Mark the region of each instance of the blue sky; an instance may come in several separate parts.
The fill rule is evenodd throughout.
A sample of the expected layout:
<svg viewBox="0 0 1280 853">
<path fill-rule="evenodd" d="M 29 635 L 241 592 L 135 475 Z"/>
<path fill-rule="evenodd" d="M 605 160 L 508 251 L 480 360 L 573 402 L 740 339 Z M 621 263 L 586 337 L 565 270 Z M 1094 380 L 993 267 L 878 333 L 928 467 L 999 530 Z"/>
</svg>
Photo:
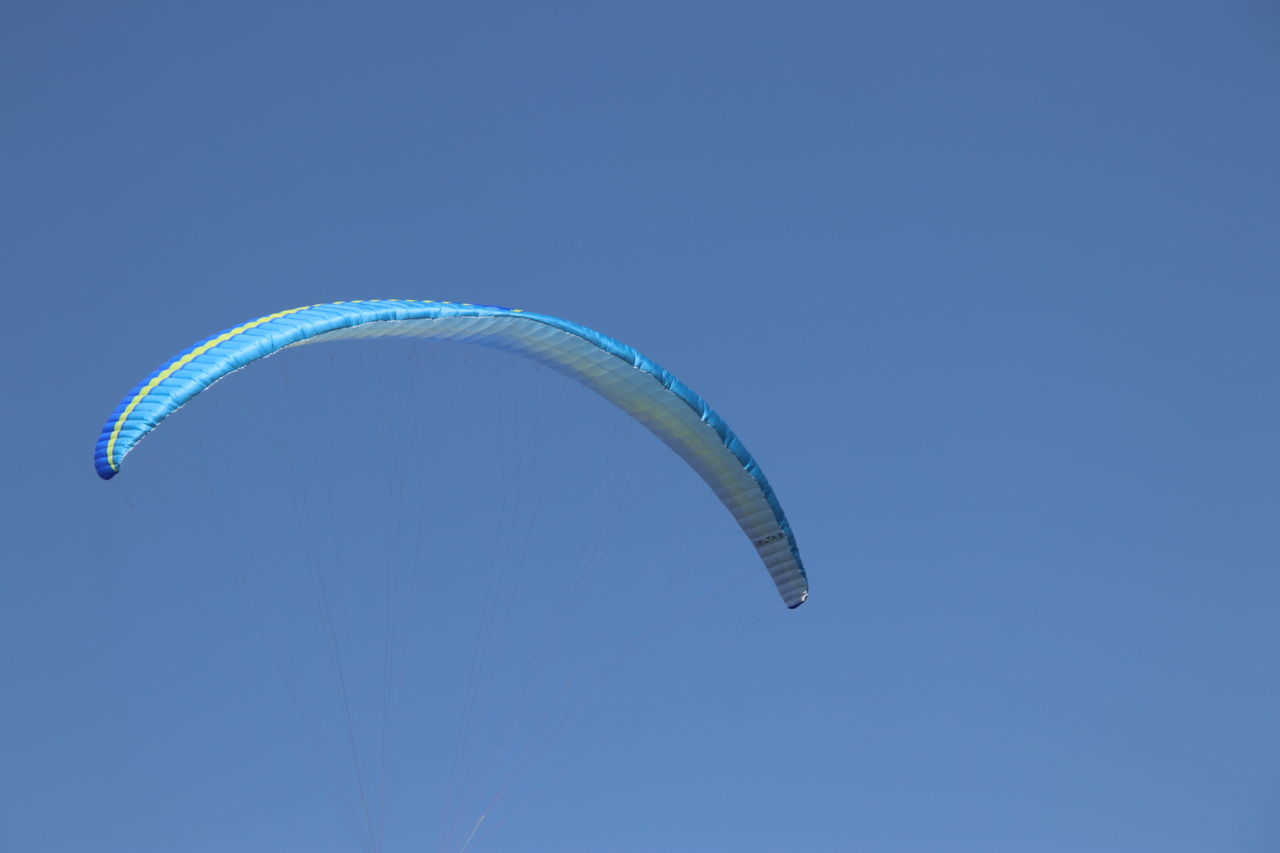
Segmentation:
<svg viewBox="0 0 1280 853">
<path fill-rule="evenodd" d="M 461 566 L 483 585 L 513 541 L 531 572 L 584 542 L 609 545 L 591 595 L 530 706 L 556 715 L 560 686 L 591 679 L 657 591 L 628 585 L 693 565 L 709 597 L 647 624 L 656 638 L 616 673 L 490 813 L 467 850 L 1264 851 L 1280 845 L 1280 625 L 1279 350 L 1280 16 L 1264 2 L 1117 3 L 175 4 L 12 3 L 0 13 L 0 270 L 9 307 L 5 567 L 0 584 L 0 851 L 360 850 L 316 765 L 346 747 L 338 733 L 314 750 L 226 567 L 265 554 L 281 574 L 258 574 L 272 635 L 297 644 L 294 677 L 312 679 L 314 609 L 287 594 L 299 536 L 329 537 L 325 518 L 271 525 L 272 488 L 322 488 L 373 532 L 382 519 L 361 456 L 418 470 L 422 434 L 443 452 L 394 513 L 431 509 L 432 566 Z M 98 482 L 90 458 L 98 426 L 129 387 L 168 355 L 210 332 L 288 306 L 383 295 L 519 306 L 580 321 L 637 347 L 680 376 L 724 414 L 764 466 L 792 520 L 813 582 L 809 604 L 787 613 L 699 485 L 643 434 L 540 371 L 471 353 L 296 353 L 233 378 L 147 440 L 116 482 Z M 441 828 L 457 708 L 466 692 L 467 610 L 423 596 L 406 674 L 383 850 L 456 848 L 459 833 Z M 529 421 L 544 427 L 530 462 L 508 449 Z M 354 589 L 351 661 L 376 658 L 359 641 L 361 589 Z M 541 478 L 536 500 L 504 505 L 526 471 Z M 598 508 L 619 523 L 606 534 L 574 525 Z M 503 747 L 514 761 L 540 739 L 521 729 Z M 359 536 L 318 549 L 336 570 Z M 482 672 L 500 695 L 506 656 Z M 614 487 L 647 496 L 636 505 L 609 502 Z M 401 553 L 370 531 L 379 560 Z M 183 502 L 216 500 L 209 518 Z M 514 622 L 504 649 L 523 648 Z"/>
</svg>

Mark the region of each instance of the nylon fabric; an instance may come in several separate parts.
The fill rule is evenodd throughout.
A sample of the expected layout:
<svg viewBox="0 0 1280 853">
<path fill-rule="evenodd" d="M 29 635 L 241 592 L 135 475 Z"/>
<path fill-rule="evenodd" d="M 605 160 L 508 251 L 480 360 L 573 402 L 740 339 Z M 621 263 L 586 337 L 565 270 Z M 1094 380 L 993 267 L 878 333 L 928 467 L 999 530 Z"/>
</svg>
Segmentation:
<svg viewBox="0 0 1280 853">
<path fill-rule="evenodd" d="M 98 475 L 109 480 L 135 445 L 167 417 L 211 384 L 259 359 L 291 346 L 349 338 L 409 337 L 459 341 L 502 349 L 530 358 L 584 384 L 640 422 L 689 464 L 727 507 L 756 550 L 788 607 L 797 607 L 807 599 L 809 585 L 793 532 L 773 491 L 757 463 L 723 419 L 704 400 L 664 368 L 632 348 L 587 327 L 555 317 L 494 306 L 415 300 L 373 300 L 322 304 L 278 312 L 229 329 L 189 347 L 144 378 L 118 405 L 104 426 L 94 454 Z"/>
</svg>

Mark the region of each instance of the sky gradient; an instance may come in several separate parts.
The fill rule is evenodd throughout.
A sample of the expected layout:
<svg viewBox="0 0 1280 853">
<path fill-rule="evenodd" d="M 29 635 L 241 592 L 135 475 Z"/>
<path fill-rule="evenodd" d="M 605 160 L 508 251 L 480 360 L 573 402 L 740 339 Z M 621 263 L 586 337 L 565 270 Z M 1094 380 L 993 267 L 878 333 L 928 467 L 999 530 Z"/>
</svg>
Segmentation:
<svg viewBox="0 0 1280 853">
<path fill-rule="evenodd" d="M 612 546 L 565 645 L 583 656 L 562 673 L 549 661 L 542 706 L 628 636 L 631 603 L 662 594 L 627 585 L 690 564 L 712 603 L 649 623 L 659 636 L 609 681 L 477 832 L 468 851 L 1273 851 L 1280 845 L 1280 450 L 1280 239 L 1280 15 L 1270 3 L 471 3 L 54 3 L 0 10 L 0 271 L 8 304 L 4 567 L 0 585 L 0 852 L 361 850 L 343 826 L 252 621 L 214 548 L 270 553 L 286 570 L 291 539 L 270 527 L 271 483 L 310 489 L 325 472 L 348 517 L 378 516 L 358 453 L 388 462 L 436 445 L 432 480 L 409 478 L 414 510 L 431 507 L 435 564 L 501 573 L 503 548 L 529 544 L 528 569 L 556 561 L 565 520 L 612 512 L 590 541 Z M 165 358 L 214 331 L 290 306 L 374 296 L 442 299 L 525 308 L 578 321 L 638 348 L 684 380 L 724 416 L 764 467 L 796 531 L 813 594 L 789 613 L 698 482 L 617 414 L 543 372 L 474 353 L 303 351 L 237 375 L 156 431 L 111 484 L 94 476 L 92 442 L 118 398 Z M 431 656 L 454 645 L 465 611 L 423 594 L 418 666 L 407 670 L 396 777 L 383 850 L 450 849 L 439 803 L 456 734 L 413 724 L 435 690 L 466 693 L 467 673 Z M 244 528 L 197 526 L 182 501 L 205 490 Z M 220 484 L 223 471 L 277 471 L 280 459 L 309 463 L 241 493 Z M 305 606 L 271 623 L 304 647 Z M 606 502 L 602 481 L 649 496 L 636 504 Z M 510 449 L 531 422 L 541 428 L 536 457 Z M 329 470 L 309 465 L 347 435 L 354 443 Z M 526 488 L 532 471 L 541 491 L 513 508 L 501 496 Z M 260 603 L 288 601 L 266 572 Z M 493 518 L 529 539 L 491 539 Z M 301 531 L 328 536 L 323 515 Z"/>
</svg>

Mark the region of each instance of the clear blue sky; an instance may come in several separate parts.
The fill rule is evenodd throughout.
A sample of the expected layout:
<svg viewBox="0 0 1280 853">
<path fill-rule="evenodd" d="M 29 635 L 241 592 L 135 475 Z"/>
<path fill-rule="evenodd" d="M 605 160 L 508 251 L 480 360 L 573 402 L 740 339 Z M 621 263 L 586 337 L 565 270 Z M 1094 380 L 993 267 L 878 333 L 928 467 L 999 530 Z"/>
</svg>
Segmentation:
<svg viewBox="0 0 1280 853">
<path fill-rule="evenodd" d="M 405 296 L 516 306 L 567 317 L 629 342 L 681 376 L 728 418 L 766 469 L 791 517 L 813 581 L 809 604 L 755 621 L 778 602 L 766 579 L 741 583 L 668 629 L 608 685 L 489 816 L 468 850 L 911 851 L 1273 851 L 1280 847 L 1280 403 L 1280 14 L 1271 2 L 924 3 L 49 3 L 0 10 L 0 274 L 7 304 L 3 571 L 0 575 L 0 852 L 356 850 L 232 584 L 180 511 L 182 449 L 225 441 L 245 467 L 266 469 L 296 445 L 261 425 L 231 438 L 245 406 L 270 417 L 280 387 L 303 412 L 323 403 L 326 365 L 360 404 L 326 410 L 326 429 L 364 429 L 381 363 L 308 354 L 220 385 L 215 403 L 177 415 L 112 484 L 95 478 L 90 453 L 101 422 L 128 388 L 165 357 L 206 334 L 273 310 L 334 299 Z M 599 613 L 630 617 L 624 578 L 719 542 L 703 575 L 737 577 L 752 557 L 679 466 L 548 376 L 477 357 L 440 354 L 435 374 L 467 377 L 447 392 L 435 441 L 462 443 L 440 471 L 440 559 L 476 562 L 492 478 L 465 471 L 508 414 L 563 393 L 569 402 L 541 409 L 548 464 L 610 432 L 614 457 L 650 496 L 598 573 Z M 426 723 L 424 695 L 466 680 L 426 652 L 408 672 L 385 850 L 435 850 L 441 841 L 439 789 L 457 728 Z M 287 553 L 245 495 L 218 495 L 240 513 L 233 548 Z M 568 479 L 539 494 L 538 518 L 566 527 L 592 508 Z M 592 614 L 573 636 L 581 674 L 621 633 Z M 424 648 L 471 650 L 443 615 L 416 623 Z M 298 633 L 300 674 L 309 668 L 301 606 L 272 629 Z M 336 466 L 335 491 L 360 494 L 357 465 Z M 159 528 L 157 548 L 139 544 L 140 524 Z M 678 531 L 649 542 L 650 523 Z M 399 402 L 428 422 L 429 406 Z"/>
</svg>

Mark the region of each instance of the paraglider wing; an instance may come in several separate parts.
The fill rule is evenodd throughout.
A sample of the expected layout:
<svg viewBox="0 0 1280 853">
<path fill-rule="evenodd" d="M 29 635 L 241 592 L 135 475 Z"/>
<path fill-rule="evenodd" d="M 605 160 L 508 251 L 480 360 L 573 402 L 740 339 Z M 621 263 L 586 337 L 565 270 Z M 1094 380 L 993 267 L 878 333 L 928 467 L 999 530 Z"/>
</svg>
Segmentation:
<svg viewBox="0 0 1280 853">
<path fill-rule="evenodd" d="M 672 374 L 637 351 L 598 332 L 563 319 L 508 308 L 422 300 L 367 300 L 319 304 L 277 312 L 229 329 L 187 348 L 150 374 L 121 401 L 104 426 L 95 451 L 96 472 L 106 480 L 116 475 L 126 454 L 161 421 L 214 382 L 256 360 L 291 346 L 342 338 L 416 337 L 477 343 L 521 354 L 581 382 L 635 418 L 677 453 L 706 481 L 752 542 L 788 607 L 798 607 L 808 596 L 807 581 L 794 536 L 773 491 L 757 463 L 720 416 Z"/>
</svg>

